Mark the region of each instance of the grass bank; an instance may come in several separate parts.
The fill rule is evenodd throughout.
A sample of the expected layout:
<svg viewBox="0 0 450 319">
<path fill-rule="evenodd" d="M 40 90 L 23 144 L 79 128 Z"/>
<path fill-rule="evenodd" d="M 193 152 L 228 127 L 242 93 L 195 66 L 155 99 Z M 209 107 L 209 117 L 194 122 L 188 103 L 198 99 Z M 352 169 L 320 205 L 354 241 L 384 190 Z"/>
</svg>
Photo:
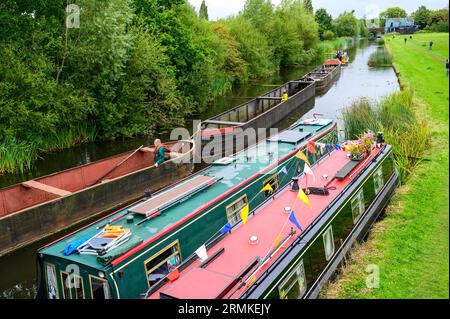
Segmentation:
<svg viewBox="0 0 450 319">
<path fill-rule="evenodd" d="M 366 243 L 356 246 L 350 257 L 349 262 L 343 269 L 336 281 L 328 285 L 322 293 L 322 298 L 449 298 L 449 292 L 449 146 L 448 142 L 449 136 L 449 100 L 448 79 L 445 74 L 444 62 L 449 53 L 448 33 L 435 34 L 417 34 L 405 44 L 402 36 L 386 36 L 386 45 L 393 58 L 393 62 L 403 90 L 412 90 L 420 106 L 415 111 L 417 115 L 427 121 L 431 132 L 431 144 L 424 154 L 425 160 L 420 163 L 409 176 L 405 184 L 399 188 L 387 210 L 387 216 L 375 225 Z M 367 265 L 378 265 L 380 272 L 380 284 L 378 289 L 367 289 L 366 280 L 370 273 L 366 273 Z M 431 40 L 436 44 L 431 52 L 425 44 Z"/>
</svg>

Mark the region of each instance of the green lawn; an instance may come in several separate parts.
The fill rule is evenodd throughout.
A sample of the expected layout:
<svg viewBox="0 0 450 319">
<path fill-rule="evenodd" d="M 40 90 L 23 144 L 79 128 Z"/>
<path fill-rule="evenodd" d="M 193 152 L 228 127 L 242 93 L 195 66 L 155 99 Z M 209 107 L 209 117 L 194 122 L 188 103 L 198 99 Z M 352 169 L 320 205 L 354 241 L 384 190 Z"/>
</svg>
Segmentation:
<svg viewBox="0 0 450 319">
<path fill-rule="evenodd" d="M 405 45 L 403 36 L 386 36 L 386 45 L 392 54 L 395 68 L 398 74 L 403 89 L 412 88 L 421 104 L 418 114 L 428 120 L 432 134 L 431 147 L 424 156 L 428 160 L 422 162 L 418 168 L 410 177 L 407 183 L 398 190 L 392 201 L 386 218 L 376 224 L 367 242 L 355 248 L 349 264 L 345 267 L 337 280 L 324 289 L 322 297 L 327 298 L 449 298 L 449 143 L 449 100 L 448 79 L 445 75 L 444 63 L 449 54 L 448 34 L 417 34 Z M 380 287 L 376 289 L 368 289 L 365 284 L 368 274 L 364 271 L 369 264 L 377 264 L 380 270 Z M 431 39 L 434 43 L 433 51 L 428 51 L 428 43 Z"/>
</svg>

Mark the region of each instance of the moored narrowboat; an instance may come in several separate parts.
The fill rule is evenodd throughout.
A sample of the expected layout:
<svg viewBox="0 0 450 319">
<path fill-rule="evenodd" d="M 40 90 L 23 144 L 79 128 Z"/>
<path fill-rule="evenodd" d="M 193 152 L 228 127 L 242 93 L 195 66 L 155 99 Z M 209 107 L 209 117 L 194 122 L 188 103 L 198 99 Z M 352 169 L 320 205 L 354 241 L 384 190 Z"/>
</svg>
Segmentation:
<svg viewBox="0 0 450 319">
<path fill-rule="evenodd" d="M 118 208 L 142 196 L 142 190 L 148 188 L 152 191 L 156 191 L 191 174 L 194 168 L 192 159 L 195 146 L 193 141 L 180 141 L 165 144 L 170 156 L 163 164 L 156 168 L 154 164 L 154 147 L 146 147 L 142 146 L 136 150 L 123 153 L 104 159 L 4 188 L 0 190 L 0 255 L 7 253 L 85 220 Z"/>
<path fill-rule="evenodd" d="M 205 245 L 183 263 L 175 268 L 153 288 L 144 293 L 144 297 L 154 299 L 285 299 L 316 298 L 324 284 L 330 279 L 354 242 L 363 239 L 370 227 L 383 211 L 392 195 L 398 182 L 398 175 L 394 165 L 392 147 L 378 142 L 373 149 L 367 148 L 363 153 L 357 154 L 338 147 L 298 177 L 292 179 L 292 183 L 279 190 L 257 208 L 251 212 L 246 223 L 240 222 L 227 232 L 219 235 L 210 243 Z"/>
<path fill-rule="evenodd" d="M 341 73 L 341 62 L 337 59 L 327 59 L 323 65 L 304 76 L 303 79 L 308 80 L 314 80 L 315 84 L 315 91 L 316 96 L 320 96 L 326 93 L 330 89 L 332 84 L 338 79 Z"/>
<path fill-rule="evenodd" d="M 252 140 L 241 138 L 247 129 L 253 129 L 256 131 L 261 128 L 270 128 L 281 121 L 294 111 L 299 111 L 299 117 L 305 114 L 314 106 L 315 100 L 315 83 L 313 80 L 308 81 L 296 80 L 290 81 L 263 95 L 253 99 L 239 106 L 235 107 L 200 123 L 199 130 L 199 136 L 202 146 L 209 144 L 207 151 L 203 146 L 202 157 L 205 158 L 217 159 L 223 156 L 227 156 L 254 144 L 256 139 Z M 221 145 L 222 152 L 211 154 L 210 150 L 217 149 L 217 144 Z M 284 98 L 282 94 L 286 94 Z"/>
<path fill-rule="evenodd" d="M 305 150 L 309 141 L 332 144 L 337 142 L 337 130 L 335 121 L 322 119 L 312 119 L 296 123 L 281 133 L 267 138 L 252 147 L 233 156 L 216 161 L 214 164 L 163 190 L 154 194 L 150 194 L 125 208 L 101 219 L 40 249 L 37 253 L 39 269 L 40 268 L 38 298 L 137 298 L 142 292 L 151 287 L 165 277 L 171 268 L 183 262 L 186 257 L 191 255 L 200 244 L 215 236 L 221 226 L 231 227 L 240 221 L 239 211 L 246 205 L 253 209 L 262 203 L 271 194 L 261 189 L 268 187 L 274 190 L 284 187 L 302 168 L 300 161 L 295 156 L 299 150 Z M 315 162 L 321 157 L 327 155 L 327 149 L 320 149 L 317 153 L 308 155 L 310 162 Z"/>
</svg>

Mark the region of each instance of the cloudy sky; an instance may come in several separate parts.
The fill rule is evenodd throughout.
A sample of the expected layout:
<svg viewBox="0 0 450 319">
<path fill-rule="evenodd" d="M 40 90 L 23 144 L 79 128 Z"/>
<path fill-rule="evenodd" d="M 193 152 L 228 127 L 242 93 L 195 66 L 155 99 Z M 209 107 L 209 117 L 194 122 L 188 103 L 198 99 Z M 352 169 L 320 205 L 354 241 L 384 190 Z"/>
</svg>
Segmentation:
<svg viewBox="0 0 450 319">
<path fill-rule="evenodd" d="M 379 0 L 375 1 L 367 0 L 346 0 L 342 1 L 332 0 L 313 0 L 313 5 L 314 9 L 325 8 L 333 17 L 337 17 L 340 13 L 346 10 L 350 11 L 354 9 L 357 17 L 363 17 L 365 14 L 367 18 L 372 18 L 385 9 L 394 6 L 399 6 L 403 8 L 409 13 L 415 11 L 420 5 L 424 5 L 431 9 L 438 9 L 446 7 L 448 4 L 448 0 L 398 0 L 394 1 L 390 0 Z M 213 20 L 238 13 L 244 6 L 245 0 L 206 0 L 210 19 Z M 202 1 L 203 0 L 189 0 L 198 10 Z M 278 5 L 282 0 L 272 0 L 273 5 Z"/>
</svg>

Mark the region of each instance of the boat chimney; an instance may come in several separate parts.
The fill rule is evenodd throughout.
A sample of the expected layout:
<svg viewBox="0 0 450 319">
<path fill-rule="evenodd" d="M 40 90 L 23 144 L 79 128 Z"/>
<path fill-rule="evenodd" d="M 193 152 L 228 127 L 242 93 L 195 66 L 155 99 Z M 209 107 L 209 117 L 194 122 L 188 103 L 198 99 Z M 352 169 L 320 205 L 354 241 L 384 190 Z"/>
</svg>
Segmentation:
<svg viewBox="0 0 450 319">
<path fill-rule="evenodd" d="M 144 195 L 146 199 L 150 199 L 152 196 L 151 190 L 148 188 L 144 190 Z"/>
<path fill-rule="evenodd" d="M 299 177 L 292 177 L 291 191 L 299 191 L 299 184 L 298 186 Z"/>
</svg>

